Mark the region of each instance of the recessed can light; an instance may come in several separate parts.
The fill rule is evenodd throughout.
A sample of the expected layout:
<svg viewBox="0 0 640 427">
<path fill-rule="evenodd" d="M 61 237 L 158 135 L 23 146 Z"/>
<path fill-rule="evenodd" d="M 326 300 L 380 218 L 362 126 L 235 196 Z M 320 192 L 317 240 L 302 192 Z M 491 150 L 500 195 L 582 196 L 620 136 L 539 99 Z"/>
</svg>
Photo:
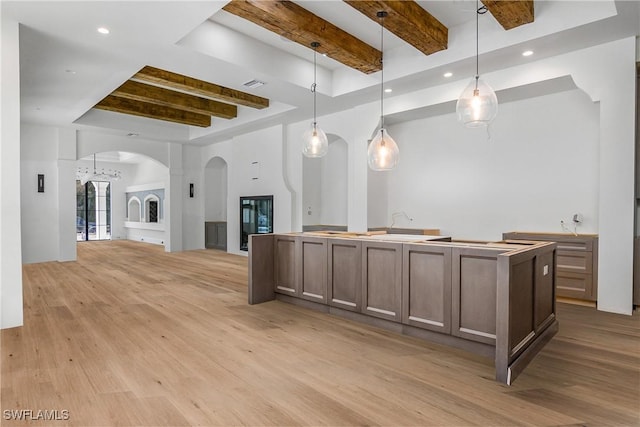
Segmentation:
<svg viewBox="0 0 640 427">
<path fill-rule="evenodd" d="M 529 50 L 522 52 L 522 56 L 526 56 L 525 57 L 533 55 L 534 52 L 530 50 Z"/>
<path fill-rule="evenodd" d="M 446 78 L 452 77 L 453 74 L 451 72 L 447 72 L 442 75 Z"/>
<path fill-rule="evenodd" d="M 96 30 L 101 34 L 102 34 L 106 35 L 110 33 L 110 30 L 108 28 L 104 27 L 100 27 Z"/>
<path fill-rule="evenodd" d="M 393 90 L 391 88 L 387 88 L 383 91 L 386 93 L 391 93 Z"/>
<path fill-rule="evenodd" d="M 71 69 L 66 69 L 65 72 L 69 74 L 76 74 L 76 71 Z"/>
</svg>

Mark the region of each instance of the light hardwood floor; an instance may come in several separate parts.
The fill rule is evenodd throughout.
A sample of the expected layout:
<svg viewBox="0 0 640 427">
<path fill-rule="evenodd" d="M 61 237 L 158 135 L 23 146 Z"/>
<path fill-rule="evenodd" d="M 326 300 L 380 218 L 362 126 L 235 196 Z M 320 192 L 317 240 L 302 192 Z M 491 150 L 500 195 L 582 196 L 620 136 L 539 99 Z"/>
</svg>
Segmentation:
<svg viewBox="0 0 640 427">
<path fill-rule="evenodd" d="M 560 331 L 510 388 L 495 382 L 492 362 L 478 356 L 275 301 L 255 306 L 247 305 L 247 258 L 210 250 L 166 254 L 160 246 L 124 241 L 79 243 L 77 262 L 24 265 L 25 326 L 1 331 L 1 387 L 2 425 L 26 425 L 24 421 L 6 420 L 5 410 L 69 410 L 69 421 L 31 421 L 32 425 L 275 425 L 454 425 L 640 425 L 640 318 L 602 313 L 588 307 L 559 304 Z"/>
</svg>

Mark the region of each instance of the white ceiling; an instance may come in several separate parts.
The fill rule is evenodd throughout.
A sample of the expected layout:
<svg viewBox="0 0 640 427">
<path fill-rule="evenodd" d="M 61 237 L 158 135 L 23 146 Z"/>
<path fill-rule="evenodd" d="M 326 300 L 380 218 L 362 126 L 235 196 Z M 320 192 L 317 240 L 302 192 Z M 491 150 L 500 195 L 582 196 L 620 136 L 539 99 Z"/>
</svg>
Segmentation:
<svg viewBox="0 0 640 427">
<path fill-rule="evenodd" d="M 1 3 L 3 19 L 10 18 L 20 22 L 21 115 L 22 121 L 125 135 L 134 132 L 139 138 L 195 144 L 208 144 L 273 123 L 292 122 L 309 118 L 313 112 L 309 88 L 313 80 L 313 51 L 220 10 L 227 1 L 5 1 Z M 503 68 L 640 33 L 640 9 L 637 1 L 535 1 L 535 23 L 505 31 L 490 14 L 480 15 L 480 73 Z M 150 65 L 259 95 L 271 99 L 270 108 L 261 111 L 239 106 L 237 118 L 231 120 L 213 119 L 211 128 L 203 129 L 92 109 L 95 104 L 144 66 Z M 449 28 L 449 49 L 426 57 L 385 30 L 385 85 L 394 88 L 392 96 L 444 83 L 443 71 L 454 72 L 453 80 L 472 78 L 475 61 L 475 0 L 417 1 Z M 321 115 L 379 99 L 380 74 L 364 75 L 330 59 L 318 57 L 318 110 Z M 377 24 L 339 0 L 297 1 L 296 3 L 378 48 L 381 30 Z M 253 90 L 243 87 L 242 83 L 255 78 L 265 81 L 266 85 Z M 112 31 L 106 37 L 95 30 L 102 25 Z M 536 53 L 527 58 L 520 56 L 526 48 Z"/>
</svg>

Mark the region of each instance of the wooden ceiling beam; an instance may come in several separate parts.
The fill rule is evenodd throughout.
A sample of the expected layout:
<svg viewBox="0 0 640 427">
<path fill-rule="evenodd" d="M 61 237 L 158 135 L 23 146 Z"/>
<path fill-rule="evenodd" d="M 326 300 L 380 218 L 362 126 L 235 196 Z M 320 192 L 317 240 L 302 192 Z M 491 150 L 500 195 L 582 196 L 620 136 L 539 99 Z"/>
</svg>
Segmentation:
<svg viewBox="0 0 640 427">
<path fill-rule="evenodd" d="M 526 24 L 534 22 L 534 0 L 482 0 L 482 2 L 499 23 L 507 30 Z"/>
<path fill-rule="evenodd" d="M 236 104 L 258 109 L 262 109 L 269 106 L 269 99 L 247 93 L 179 74 L 149 66 L 144 67 L 131 78 L 134 80 L 152 83 L 171 88 L 229 103 Z"/>
<path fill-rule="evenodd" d="M 380 51 L 376 49 L 313 13 L 290 1 L 282 0 L 233 0 L 224 6 L 223 10 L 252 22 L 260 26 L 306 47 L 310 47 L 312 42 L 321 43 L 317 49 L 318 53 L 325 54 L 329 57 L 361 72 L 369 74 L 380 70 Z"/>
<path fill-rule="evenodd" d="M 237 117 L 237 106 L 187 94 L 147 84 L 129 80 L 111 93 L 112 96 L 150 103 L 206 115 L 227 119 L 231 119 Z"/>
<path fill-rule="evenodd" d="M 200 114 L 160 105 L 109 95 L 93 107 L 95 108 L 115 112 L 144 117 L 200 127 L 209 127 L 211 124 L 211 116 Z"/>
<path fill-rule="evenodd" d="M 426 55 L 447 49 L 448 45 L 448 28 L 429 13 L 413 0 L 398 1 L 398 0 L 385 1 L 343 0 L 348 4 L 371 19 L 379 23 L 381 19 L 376 16 L 379 11 L 386 11 L 387 15 L 384 19 L 384 27 L 397 36 L 413 46 Z"/>
</svg>

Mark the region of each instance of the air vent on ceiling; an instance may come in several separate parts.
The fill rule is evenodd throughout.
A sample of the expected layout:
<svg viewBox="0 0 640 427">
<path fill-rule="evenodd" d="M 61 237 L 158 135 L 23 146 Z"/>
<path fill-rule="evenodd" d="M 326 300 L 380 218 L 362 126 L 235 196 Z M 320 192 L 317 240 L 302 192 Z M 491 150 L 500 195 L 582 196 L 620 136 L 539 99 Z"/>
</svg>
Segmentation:
<svg viewBox="0 0 640 427">
<path fill-rule="evenodd" d="M 245 86 L 252 89 L 257 88 L 266 84 L 265 82 L 255 79 L 243 83 L 244 87 Z"/>
</svg>

